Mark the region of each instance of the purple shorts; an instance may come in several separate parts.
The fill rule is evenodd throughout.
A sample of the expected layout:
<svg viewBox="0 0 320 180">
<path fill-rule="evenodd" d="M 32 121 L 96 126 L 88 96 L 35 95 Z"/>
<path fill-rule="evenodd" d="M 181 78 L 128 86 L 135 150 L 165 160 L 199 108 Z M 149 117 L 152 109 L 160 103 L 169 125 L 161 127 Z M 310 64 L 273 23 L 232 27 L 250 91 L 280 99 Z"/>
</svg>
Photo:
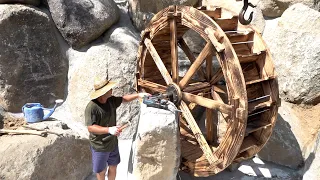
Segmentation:
<svg viewBox="0 0 320 180">
<path fill-rule="evenodd" d="M 118 146 L 116 146 L 116 148 L 111 152 L 100 152 L 96 151 L 91 147 L 90 147 L 92 154 L 93 173 L 99 173 L 103 171 L 108 165 L 110 166 L 114 166 L 119 164 L 120 162 L 120 156 Z"/>
</svg>

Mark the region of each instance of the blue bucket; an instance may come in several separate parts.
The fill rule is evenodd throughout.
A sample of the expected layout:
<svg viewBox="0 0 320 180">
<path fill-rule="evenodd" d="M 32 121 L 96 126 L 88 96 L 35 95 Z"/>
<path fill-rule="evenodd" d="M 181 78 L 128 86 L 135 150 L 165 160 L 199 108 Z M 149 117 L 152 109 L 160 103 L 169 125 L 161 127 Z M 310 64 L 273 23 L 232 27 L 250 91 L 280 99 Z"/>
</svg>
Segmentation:
<svg viewBox="0 0 320 180">
<path fill-rule="evenodd" d="M 39 122 L 43 120 L 44 113 L 43 110 L 43 106 L 39 103 L 27 103 L 22 107 L 22 111 L 24 114 L 26 121 L 26 122 L 31 123 Z"/>
</svg>

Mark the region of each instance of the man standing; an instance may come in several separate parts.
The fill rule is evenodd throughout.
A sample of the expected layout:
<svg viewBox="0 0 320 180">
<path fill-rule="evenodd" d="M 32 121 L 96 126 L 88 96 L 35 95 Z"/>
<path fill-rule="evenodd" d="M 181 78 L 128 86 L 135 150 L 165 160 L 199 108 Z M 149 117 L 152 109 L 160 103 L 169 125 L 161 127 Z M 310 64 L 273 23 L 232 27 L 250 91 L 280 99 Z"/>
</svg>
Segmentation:
<svg viewBox="0 0 320 180">
<path fill-rule="evenodd" d="M 120 127 L 116 125 L 116 108 L 119 107 L 122 102 L 129 102 L 139 97 L 142 97 L 149 94 L 143 93 L 136 94 L 126 95 L 122 97 L 118 97 L 112 96 L 112 88 L 118 83 L 110 81 L 106 79 L 102 79 L 96 78 L 94 84 L 94 90 L 90 96 L 91 100 L 88 104 L 85 111 L 85 118 L 86 124 L 90 133 L 89 137 L 91 146 L 93 170 L 96 174 L 98 180 L 105 180 L 105 176 L 108 166 L 108 180 L 115 180 L 117 166 L 120 162 L 120 156 L 118 146 L 118 141 L 117 137 L 121 132 Z"/>
</svg>

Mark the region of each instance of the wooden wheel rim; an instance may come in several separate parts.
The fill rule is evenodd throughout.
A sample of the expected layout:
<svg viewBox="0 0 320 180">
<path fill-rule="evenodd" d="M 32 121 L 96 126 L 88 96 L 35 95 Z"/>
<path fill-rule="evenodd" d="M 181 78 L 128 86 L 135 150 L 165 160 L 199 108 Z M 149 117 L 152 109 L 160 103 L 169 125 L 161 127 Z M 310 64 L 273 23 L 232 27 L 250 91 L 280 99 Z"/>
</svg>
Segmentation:
<svg viewBox="0 0 320 180">
<path fill-rule="evenodd" d="M 151 21 L 148 27 L 141 33 L 142 39 L 139 47 L 138 58 L 138 88 L 143 87 L 158 92 L 165 92 L 166 86 L 174 82 L 180 85 L 181 91 L 184 91 L 185 87 L 188 82 L 181 83 L 177 74 L 178 70 L 172 67 L 177 66 L 177 46 L 179 38 L 183 36 L 176 31 L 170 33 L 170 29 L 180 29 L 187 27 L 195 31 L 203 37 L 207 42 L 205 49 L 208 45 L 211 53 L 215 53 L 220 64 L 224 78 L 226 82 L 228 97 L 228 102 L 227 107 L 232 107 L 230 113 L 231 119 L 228 123 L 227 131 L 222 141 L 212 155 L 204 153 L 205 158 L 201 158 L 197 159 L 197 164 L 203 164 L 198 167 L 195 162 L 188 160 L 182 164 L 187 167 L 186 171 L 193 173 L 196 176 L 206 176 L 220 172 L 228 166 L 236 157 L 236 161 L 250 157 L 260 150 L 270 136 L 274 125 L 277 107 L 273 105 L 270 112 L 272 115 L 272 124 L 269 128 L 266 137 L 260 146 L 252 149 L 248 155 L 242 155 L 244 152 L 239 152 L 240 146 L 242 146 L 247 124 L 248 110 L 248 103 L 245 79 L 236 53 L 231 43 L 226 35 L 216 22 L 204 13 L 194 8 L 185 6 L 171 6 L 159 12 Z M 156 61 L 154 66 L 158 69 L 166 81 L 162 83 L 154 83 L 158 81 L 145 74 L 147 61 Z M 160 40 L 164 42 L 169 35 L 170 45 L 168 45 L 166 51 L 158 47 L 161 47 L 155 43 Z M 170 49 L 172 62 L 168 64 L 164 56 L 160 57 L 161 53 L 169 53 L 168 48 Z M 192 96 L 183 92 L 183 96 L 184 100 L 192 98 Z M 197 139 L 203 152 L 205 152 L 205 146 Z M 183 107 L 179 109 L 188 111 L 184 105 L 184 101 L 182 101 Z M 170 76 L 168 70 L 173 70 Z M 152 53 L 152 47 L 156 51 Z M 208 167 L 202 170 L 201 167 Z M 278 96 L 277 91 L 274 96 Z M 155 75 L 160 73 L 153 72 Z M 162 50 L 157 52 L 158 48 Z M 188 116 L 188 112 L 184 116 Z"/>
</svg>

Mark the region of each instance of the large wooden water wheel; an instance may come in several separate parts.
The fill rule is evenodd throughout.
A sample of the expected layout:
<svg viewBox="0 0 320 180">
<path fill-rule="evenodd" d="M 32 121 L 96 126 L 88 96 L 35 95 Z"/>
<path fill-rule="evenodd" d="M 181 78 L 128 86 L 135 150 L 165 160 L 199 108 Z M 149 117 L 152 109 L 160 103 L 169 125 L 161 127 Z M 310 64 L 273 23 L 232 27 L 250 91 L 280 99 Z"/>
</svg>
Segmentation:
<svg viewBox="0 0 320 180">
<path fill-rule="evenodd" d="M 181 111 L 180 125 L 182 158 L 181 169 L 196 176 L 207 176 L 215 174 L 225 169 L 234 161 L 238 162 L 253 156 L 263 147 L 271 135 L 276 119 L 279 101 L 278 94 L 278 86 L 270 53 L 259 33 L 252 26 L 244 26 L 238 23 L 238 17 L 236 13 L 218 7 L 208 7 L 196 8 L 185 6 L 170 6 L 156 14 L 148 26 L 141 34 L 142 38 L 139 48 L 137 78 L 138 90 L 153 93 L 164 93 L 169 89 L 175 91 L 175 102 Z M 198 56 L 193 54 L 182 36 L 190 29 L 199 34 L 206 43 Z M 181 67 L 178 52 L 187 56 L 191 64 L 186 72 L 179 74 Z M 205 126 L 201 126 L 202 118 L 205 122 Z"/>
</svg>

